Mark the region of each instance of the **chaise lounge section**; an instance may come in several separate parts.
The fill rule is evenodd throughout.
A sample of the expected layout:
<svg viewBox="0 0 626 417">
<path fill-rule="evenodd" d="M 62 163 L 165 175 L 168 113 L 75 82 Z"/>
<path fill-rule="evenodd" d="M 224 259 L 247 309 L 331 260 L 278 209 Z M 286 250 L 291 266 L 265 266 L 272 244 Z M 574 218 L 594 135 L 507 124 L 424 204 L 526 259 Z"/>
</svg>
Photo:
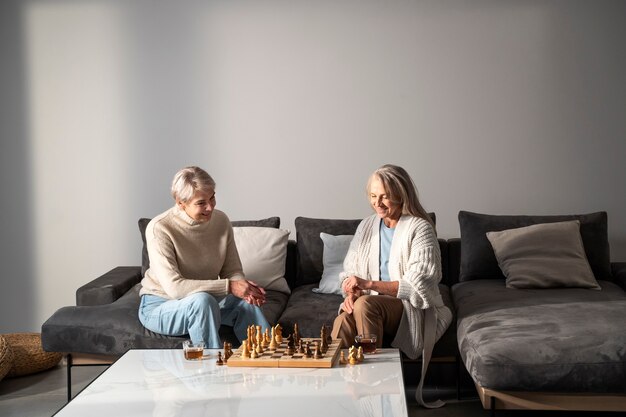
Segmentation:
<svg viewBox="0 0 626 417">
<path fill-rule="evenodd" d="M 626 263 L 610 263 L 607 233 L 607 216 L 605 212 L 571 216 L 493 216 L 461 211 L 459 215 L 461 239 L 449 240 L 450 262 L 458 266 L 459 282 L 451 287 L 457 315 L 457 338 L 461 358 L 474 382 L 485 409 L 525 409 L 626 411 L 626 278 Z M 569 221 L 578 220 L 586 258 L 601 289 L 560 287 L 552 288 L 507 288 L 506 281 L 486 232 L 509 230 L 533 225 Z"/>
</svg>

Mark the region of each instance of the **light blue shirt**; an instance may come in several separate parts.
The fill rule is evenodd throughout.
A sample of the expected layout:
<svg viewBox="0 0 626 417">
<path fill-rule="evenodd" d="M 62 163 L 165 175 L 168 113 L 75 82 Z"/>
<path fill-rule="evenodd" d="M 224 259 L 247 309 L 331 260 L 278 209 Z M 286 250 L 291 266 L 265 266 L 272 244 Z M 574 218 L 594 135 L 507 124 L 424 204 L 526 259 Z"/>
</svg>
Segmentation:
<svg viewBox="0 0 626 417">
<path fill-rule="evenodd" d="M 383 220 L 381 221 L 379 234 L 380 238 L 380 251 L 379 249 L 380 256 L 379 260 L 380 268 L 380 281 L 391 281 L 388 269 L 389 257 L 392 242 L 395 228 L 390 228 L 385 225 Z"/>
</svg>

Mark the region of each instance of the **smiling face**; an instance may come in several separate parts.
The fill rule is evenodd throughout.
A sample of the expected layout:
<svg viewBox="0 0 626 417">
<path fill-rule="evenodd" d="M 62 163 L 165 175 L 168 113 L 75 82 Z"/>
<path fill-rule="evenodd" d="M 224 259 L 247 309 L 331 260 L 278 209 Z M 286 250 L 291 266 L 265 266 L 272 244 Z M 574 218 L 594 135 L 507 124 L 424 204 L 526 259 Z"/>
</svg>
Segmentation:
<svg viewBox="0 0 626 417">
<path fill-rule="evenodd" d="M 395 227 L 402 213 L 402 207 L 401 203 L 392 201 L 386 190 L 381 180 L 376 175 L 370 180 L 369 190 L 370 202 L 376 213 L 384 222 L 387 227 Z"/>
<path fill-rule="evenodd" d="M 210 220 L 213 210 L 216 204 L 215 191 L 213 188 L 209 188 L 206 192 L 199 190 L 196 191 L 191 199 L 185 202 L 180 200 L 176 202 L 182 210 L 183 209 L 189 217 L 198 222 L 204 223 Z"/>
</svg>

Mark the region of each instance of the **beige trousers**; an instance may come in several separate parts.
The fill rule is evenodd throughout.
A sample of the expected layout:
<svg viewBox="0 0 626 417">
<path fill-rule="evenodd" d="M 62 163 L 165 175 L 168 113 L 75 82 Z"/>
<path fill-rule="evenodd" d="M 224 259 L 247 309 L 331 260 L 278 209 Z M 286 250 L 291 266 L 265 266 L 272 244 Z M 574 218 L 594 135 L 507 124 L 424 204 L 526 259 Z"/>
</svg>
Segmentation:
<svg viewBox="0 0 626 417">
<path fill-rule="evenodd" d="M 382 347 L 384 338 L 392 339 L 396 334 L 403 312 L 403 305 L 401 300 L 395 297 L 384 295 L 365 295 L 360 297 L 355 301 L 353 313 L 349 314 L 343 311 L 338 316 L 335 320 L 331 334 L 334 339 L 342 339 L 342 348 L 347 348 L 355 344 L 355 336 L 359 334 L 373 334 L 377 335 L 377 347 Z"/>
</svg>

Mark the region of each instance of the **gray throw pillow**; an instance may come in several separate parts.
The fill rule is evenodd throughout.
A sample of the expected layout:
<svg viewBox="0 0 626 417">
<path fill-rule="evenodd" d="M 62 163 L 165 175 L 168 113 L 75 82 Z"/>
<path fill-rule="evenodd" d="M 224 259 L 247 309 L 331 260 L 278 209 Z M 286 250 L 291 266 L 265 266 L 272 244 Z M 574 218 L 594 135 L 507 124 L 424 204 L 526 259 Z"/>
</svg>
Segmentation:
<svg viewBox="0 0 626 417">
<path fill-rule="evenodd" d="M 486 233 L 487 237 L 493 248 L 498 264 L 506 278 L 506 288 L 540 288 L 573 287 L 595 289 L 600 289 L 585 254 L 580 231 L 580 224 L 578 220 L 562 222 L 539 224 L 501 231 Z"/>
</svg>

